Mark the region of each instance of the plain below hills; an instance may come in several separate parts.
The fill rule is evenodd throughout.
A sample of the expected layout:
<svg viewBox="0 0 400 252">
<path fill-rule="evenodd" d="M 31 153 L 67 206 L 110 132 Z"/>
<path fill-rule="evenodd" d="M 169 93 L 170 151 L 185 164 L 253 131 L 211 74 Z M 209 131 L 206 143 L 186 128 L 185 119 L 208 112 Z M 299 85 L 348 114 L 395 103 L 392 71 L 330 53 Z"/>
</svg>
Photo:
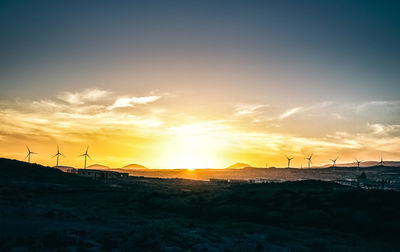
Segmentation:
<svg viewBox="0 0 400 252">
<path fill-rule="evenodd" d="M 217 185 L 199 181 L 178 179 L 158 179 L 131 177 L 124 179 L 96 180 L 62 172 L 57 169 L 8 159 L 0 159 L 0 251 L 400 251 L 398 236 L 400 232 L 400 192 L 354 189 L 329 182 L 311 181 L 259 184 L 227 185 Z"/>
</svg>

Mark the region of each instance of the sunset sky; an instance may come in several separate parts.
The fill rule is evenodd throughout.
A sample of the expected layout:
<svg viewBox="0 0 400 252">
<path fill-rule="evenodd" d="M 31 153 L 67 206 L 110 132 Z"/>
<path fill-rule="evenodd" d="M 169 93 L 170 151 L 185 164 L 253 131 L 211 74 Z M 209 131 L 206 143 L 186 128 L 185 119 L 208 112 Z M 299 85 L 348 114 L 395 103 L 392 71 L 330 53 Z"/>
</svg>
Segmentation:
<svg viewBox="0 0 400 252">
<path fill-rule="evenodd" d="M 39 155 L 32 156 L 32 162 L 54 166 L 57 143 L 66 157 L 60 160 L 60 165 L 83 166 L 83 159 L 78 157 L 89 146 L 90 164 L 99 163 L 114 167 L 137 163 L 153 168 L 219 168 L 242 162 L 255 166 L 286 166 L 285 154 L 293 157 L 292 166 L 306 166 L 305 156 L 314 153 L 313 165 L 321 165 L 340 155 L 338 162 L 353 162 L 355 157 L 362 160 L 378 160 L 382 154 L 386 160 L 400 160 L 400 5 L 397 1 L 104 1 L 1 1 L 0 9 L 0 156 L 23 160 L 26 155 L 26 144 Z"/>
</svg>

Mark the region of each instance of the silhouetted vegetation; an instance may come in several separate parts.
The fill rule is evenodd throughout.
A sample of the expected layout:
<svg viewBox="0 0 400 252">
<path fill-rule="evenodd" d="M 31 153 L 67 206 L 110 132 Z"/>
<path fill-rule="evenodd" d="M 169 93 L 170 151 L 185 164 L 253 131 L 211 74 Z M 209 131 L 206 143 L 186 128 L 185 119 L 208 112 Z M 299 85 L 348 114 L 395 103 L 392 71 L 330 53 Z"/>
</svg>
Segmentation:
<svg viewBox="0 0 400 252">
<path fill-rule="evenodd" d="M 400 231 L 400 211 L 399 192 L 387 191 L 368 191 L 352 189 L 331 182 L 309 181 L 263 184 L 215 185 L 206 182 L 176 179 L 131 178 L 123 180 L 96 181 L 61 172 L 52 168 L 5 159 L 0 159 L 1 174 L 0 181 L 0 250 L 4 251 L 13 248 L 20 248 L 51 251 L 61 249 L 69 251 L 102 250 L 183 250 L 252 251 L 292 249 L 300 251 L 328 251 L 349 250 L 369 251 L 378 250 L 395 251 L 400 249 L 397 236 Z"/>
</svg>

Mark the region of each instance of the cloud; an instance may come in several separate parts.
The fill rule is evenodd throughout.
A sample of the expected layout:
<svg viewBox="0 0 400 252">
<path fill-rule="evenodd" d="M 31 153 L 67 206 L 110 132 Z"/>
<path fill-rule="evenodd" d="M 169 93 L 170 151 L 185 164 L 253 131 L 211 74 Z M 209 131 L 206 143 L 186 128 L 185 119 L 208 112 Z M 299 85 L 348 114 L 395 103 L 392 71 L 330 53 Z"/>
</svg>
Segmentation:
<svg viewBox="0 0 400 252">
<path fill-rule="evenodd" d="M 279 119 L 282 120 L 291 116 L 297 113 L 302 112 L 302 113 L 307 112 L 313 111 L 317 110 L 317 111 L 325 108 L 333 104 L 331 101 L 323 101 L 325 102 L 318 103 L 308 106 L 300 107 L 296 107 L 289 110 L 279 116 Z"/>
<path fill-rule="evenodd" d="M 159 97 L 161 96 L 144 96 L 142 97 L 132 97 L 128 98 L 124 97 L 123 98 L 119 98 L 110 106 L 109 107 L 110 110 L 117 108 L 132 107 L 136 104 L 145 104 L 153 102 L 161 98 Z"/>
<path fill-rule="evenodd" d="M 281 114 L 279 118 L 282 120 L 291 116 L 301 111 L 302 109 L 302 107 L 296 107 L 294 108 L 293 108 L 286 112 L 282 114 Z"/>
<path fill-rule="evenodd" d="M 360 104 L 356 106 L 356 111 L 359 112 L 366 110 L 371 107 L 381 106 L 388 107 L 396 107 L 400 106 L 400 101 L 370 101 L 368 102 L 367 102 Z"/>
<path fill-rule="evenodd" d="M 111 94 L 111 92 L 106 90 L 96 89 L 86 89 L 81 92 L 74 92 L 76 93 L 68 92 L 64 92 L 57 96 L 57 98 L 70 104 L 80 105 L 85 103 L 86 102 L 92 102 L 97 101 Z"/>
<path fill-rule="evenodd" d="M 400 125 L 395 125 L 376 123 L 373 124 L 367 123 L 367 127 L 375 134 L 382 135 L 396 134 L 399 135 L 400 133 Z"/>
<path fill-rule="evenodd" d="M 262 107 L 264 107 L 267 105 L 241 105 L 236 108 L 236 113 L 234 114 L 238 116 L 241 115 L 245 115 L 252 114 L 258 109 Z"/>
<path fill-rule="evenodd" d="M 130 131 L 134 125 L 136 131 L 141 130 L 145 130 L 163 125 L 163 121 L 158 115 L 146 113 L 142 110 L 138 109 L 136 114 L 129 113 L 122 111 L 116 111 L 108 109 L 114 100 L 119 100 L 109 91 L 94 89 L 86 89 L 81 92 L 74 93 L 68 92 L 64 92 L 54 98 L 49 98 L 31 101 L 16 99 L 16 101 L 0 101 L 0 118 L 2 118 L 2 125 L 0 125 L 0 135 L 6 135 L 25 138 L 30 137 L 45 139 L 65 136 L 76 135 L 76 131 L 82 132 L 79 134 L 89 134 L 89 132 L 126 130 Z M 146 97 L 132 97 L 128 99 L 129 106 L 134 106 L 131 104 L 145 104 L 159 99 L 159 96 L 148 96 Z M 80 139 L 72 136 L 67 139 L 76 141 Z M 123 103 L 115 103 L 119 106 L 123 106 Z"/>
<path fill-rule="evenodd" d="M 158 106 L 153 107 L 151 103 L 163 98 L 164 94 L 157 93 L 146 96 L 136 96 L 132 94 L 122 97 L 107 91 L 90 89 L 77 93 L 64 92 L 57 98 L 51 97 L 35 100 L 0 101 L 0 117 L 2 121 L 0 128 L 0 137 L 3 142 L 23 141 L 28 142 L 32 140 L 45 142 L 59 140 L 77 143 L 101 140 L 104 144 L 125 145 L 136 145 L 132 139 L 140 139 L 140 143 L 147 146 L 142 148 L 161 150 L 167 143 L 172 145 L 177 141 L 188 142 L 187 137 L 194 143 L 199 139 L 219 144 L 214 149 L 221 149 L 221 155 L 229 158 L 241 155 L 261 160 L 267 151 L 269 157 L 278 156 L 283 152 L 290 153 L 296 156 L 301 156 L 305 153 L 318 152 L 317 162 L 325 162 L 326 157 L 341 152 L 367 156 L 373 151 L 384 151 L 398 156 L 400 146 L 400 124 L 390 116 L 392 124 L 385 124 L 383 119 L 380 124 L 348 120 L 352 127 L 346 127 L 347 120 L 335 122 L 333 129 L 321 126 L 320 118 L 333 117 L 340 119 L 342 114 L 348 118 L 352 118 L 344 111 L 337 112 L 330 101 L 289 108 L 285 110 L 271 105 L 245 104 L 233 107 L 238 117 L 232 118 L 232 113 L 226 114 L 226 110 L 212 112 L 208 106 L 205 111 L 191 111 L 188 107 L 181 104 L 179 99 L 171 107 L 163 106 L 160 113 Z M 303 115 L 312 114 L 314 120 L 304 120 L 311 133 L 302 130 L 298 125 L 281 121 L 294 115 Z M 115 109 L 135 107 L 134 112 L 130 109 Z M 354 103 L 350 112 L 354 114 Z M 260 122 L 264 123 L 253 124 L 248 122 Z M 139 106 L 139 104 L 149 104 L 146 106 Z M 271 120 L 266 122 L 267 115 Z M 291 125 L 296 130 L 291 130 Z M 232 106 L 228 111 L 232 111 Z"/>
<path fill-rule="evenodd" d="M 340 120 L 344 119 L 342 115 L 338 113 L 332 113 L 332 116 L 337 119 Z"/>
</svg>

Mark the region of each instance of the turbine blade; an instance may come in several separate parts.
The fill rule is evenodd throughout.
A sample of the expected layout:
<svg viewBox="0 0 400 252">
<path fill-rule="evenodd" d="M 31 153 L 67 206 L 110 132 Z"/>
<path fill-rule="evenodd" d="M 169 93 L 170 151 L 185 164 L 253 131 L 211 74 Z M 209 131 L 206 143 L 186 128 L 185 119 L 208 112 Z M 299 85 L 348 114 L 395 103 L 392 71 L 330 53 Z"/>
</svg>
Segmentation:
<svg viewBox="0 0 400 252">
<path fill-rule="evenodd" d="M 55 155 L 50 158 L 53 158 L 57 156 L 59 155 L 57 154 L 55 154 Z"/>
<path fill-rule="evenodd" d="M 61 156 L 66 157 L 66 156 L 60 153 L 59 153 Z"/>
<path fill-rule="evenodd" d="M 28 153 L 28 155 L 24 158 L 27 159 L 29 157 L 30 153 Z"/>
<path fill-rule="evenodd" d="M 91 161 L 92 159 L 88 154 L 87 156 L 87 158 L 88 156 Z"/>
<path fill-rule="evenodd" d="M 30 150 L 27 144 L 26 146 L 29 153 L 30 151 Z"/>
</svg>

